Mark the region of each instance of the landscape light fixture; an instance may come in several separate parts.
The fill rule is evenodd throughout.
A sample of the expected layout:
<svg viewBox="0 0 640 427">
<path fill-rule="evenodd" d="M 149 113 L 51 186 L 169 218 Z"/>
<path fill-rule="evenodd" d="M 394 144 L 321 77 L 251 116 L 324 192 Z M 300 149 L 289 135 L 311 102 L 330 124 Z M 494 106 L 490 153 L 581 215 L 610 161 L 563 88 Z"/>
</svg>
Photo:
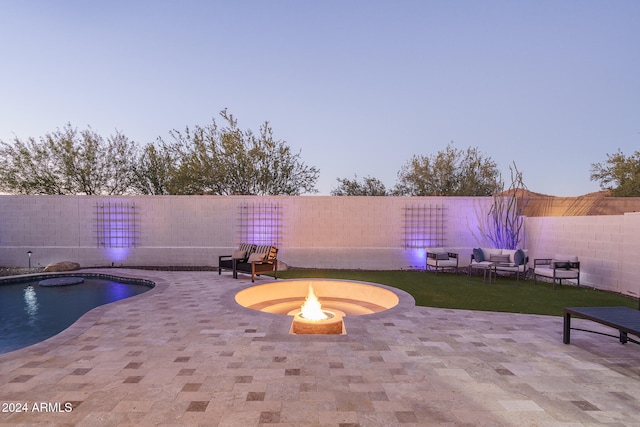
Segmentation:
<svg viewBox="0 0 640 427">
<path fill-rule="evenodd" d="M 31 268 L 31 261 L 32 251 L 29 250 L 27 253 L 28 255 L 28 267 L 30 271 Z"/>
</svg>

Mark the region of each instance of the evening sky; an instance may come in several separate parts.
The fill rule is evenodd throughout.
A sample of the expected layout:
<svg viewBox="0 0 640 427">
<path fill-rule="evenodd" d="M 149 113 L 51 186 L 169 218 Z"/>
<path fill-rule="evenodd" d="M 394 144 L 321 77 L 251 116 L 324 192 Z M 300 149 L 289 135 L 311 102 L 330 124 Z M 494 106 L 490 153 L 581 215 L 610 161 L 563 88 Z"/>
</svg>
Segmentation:
<svg viewBox="0 0 640 427">
<path fill-rule="evenodd" d="M 591 163 L 600 162 L 619 149 L 628 156 L 640 148 L 640 1 L 555 1 L 407 1 L 275 1 L 120 1 L 44 1 L 0 0 L 0 141 L 41 136 L 69 123 L 81 130 L 89 126 L 104 136 L 120 131 L 142 145 L 168 136 L 169 130 L 208 124 L 225 107 L 238 119 L 240 128 L 257 131 L 264 121 L 269 121 L 277 139 L 285 140 L 307 164 L 320 168 L 319 193 L 327 196 L 339 178 L 374 176 L 392 188 L 400 168 L 414 155 L 433 155 L 453 141 L 456 148 L 477 147 L 482 154 L 495 160 L 506 179 L 514 160 L 531 191 L 560 196 L 575 196 L 599 190 L 599 184 L 590 180 Z"/>
</svg>

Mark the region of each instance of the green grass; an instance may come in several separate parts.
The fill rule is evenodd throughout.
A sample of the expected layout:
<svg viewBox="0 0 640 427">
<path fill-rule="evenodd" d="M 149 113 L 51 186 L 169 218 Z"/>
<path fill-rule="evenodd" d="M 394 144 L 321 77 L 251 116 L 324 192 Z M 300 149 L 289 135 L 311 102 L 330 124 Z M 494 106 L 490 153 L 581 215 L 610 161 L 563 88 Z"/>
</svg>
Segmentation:
<svg viewBox="0 0 640 427">
<path fill-rule="evenodd" d="M 278 277 L 283 279 L 304 278 L 329 278 L 355 280 L 382 284 L 404 290 L 413 296 L 417 305 L 433 307 L 549 315 L 562 316 L 564 307 L 579 306 L 626 306 L 638 309 L 638 301 L 618 294 L 573 286 L 557 286 L 554 291 L 551 284 L 539 282 L 535 286 L 533 280 L 521 281 L 517 283 L 514 278 L 500 277 L 491 284 L 483 283 L 482 276 L 472 276 L 469 281 L 465 274 L 438 273 L 413 271 L 308 270 L 278 271 Z"/>
</svg>

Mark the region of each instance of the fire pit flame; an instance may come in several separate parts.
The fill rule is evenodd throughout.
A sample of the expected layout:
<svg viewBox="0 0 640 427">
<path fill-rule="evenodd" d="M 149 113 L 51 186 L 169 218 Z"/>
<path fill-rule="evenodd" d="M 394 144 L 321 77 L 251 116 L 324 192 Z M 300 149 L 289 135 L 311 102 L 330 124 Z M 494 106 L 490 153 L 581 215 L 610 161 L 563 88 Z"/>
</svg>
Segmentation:
<svg viewBox="0 0 640 427">
<path fill-rule="evenodd" d="M 307 297 L 301 307 L 301 317 L 307 320 L 316 321 L 324 320 L 330 318 L 329 314 L 322 310 L 321 304 L 314 292 L 312 285 L 310 283 Z"/>
<path fill-rule="evenodd" d="M 321 304 L 314 292 L 313 288 L 310 283 L 308 290 L 308 294 L 300 308 L 288 313 L 294 316 L 291 329 L 294 334 L 339 334 L 343 333 L 343 323 L 342 318 L 345 314 L 339 310 L 331 311 L 322 310 Z"/>
</svg>

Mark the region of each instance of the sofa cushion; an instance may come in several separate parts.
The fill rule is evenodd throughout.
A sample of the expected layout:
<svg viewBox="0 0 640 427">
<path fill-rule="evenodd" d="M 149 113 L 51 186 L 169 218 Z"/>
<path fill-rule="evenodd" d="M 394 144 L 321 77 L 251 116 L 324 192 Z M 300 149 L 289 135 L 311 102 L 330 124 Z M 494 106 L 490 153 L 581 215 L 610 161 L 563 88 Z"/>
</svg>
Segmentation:
<svg viewBox="0 0 640 427">
<path fill-rule="evenodd" d="M 481 248 L 474 248 L 473 250 L 473 254 L 475 262 L 483 262 L 485 261 L 484 256 L 484 254 Z"/>
<path fill-rule="evenodd" d="M 269 252 L 270 248 L 270 246 L 268 245 L 257 245 L 255 248 L 254 252 L 264 254 Z"/>
<path fill-rule="evenodd" d="M 243 251 L 247 252 L 245 253 L 250 253 L 254 251 L 255 249 L 255 245 L 250 243 L 241 243 L 238 248 L 238 250 Z"/>
<path fill-rule="evenodd" d="M 448 253 L 446 252 L 440 252 L 436 253 L 436 259 L 439 260 L 448 260 L 449 258 Z"/>
<path fill-rule="evenodd" d="M 524 272 L 525 270 L 524 271 L 525 266 L 523 265 L 516 266 L 514 265 L 509 264 L 507 265 L 496 265 L 495 268 L 497 271 L 516 272 Z"/>
<path fill-rule="evenodd" d="M 260 253 L 265 255 L 265 260 L 269 262 L 270 262 L 276 259 L 277 255 L 277 249 L 275 246 L 267 245 L 259 245 L 261 246 L 256 246 L 255 251 L 256 253 Z"/>
</svg>

